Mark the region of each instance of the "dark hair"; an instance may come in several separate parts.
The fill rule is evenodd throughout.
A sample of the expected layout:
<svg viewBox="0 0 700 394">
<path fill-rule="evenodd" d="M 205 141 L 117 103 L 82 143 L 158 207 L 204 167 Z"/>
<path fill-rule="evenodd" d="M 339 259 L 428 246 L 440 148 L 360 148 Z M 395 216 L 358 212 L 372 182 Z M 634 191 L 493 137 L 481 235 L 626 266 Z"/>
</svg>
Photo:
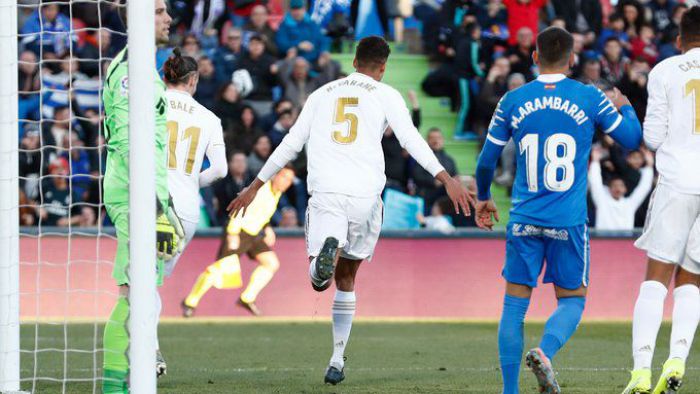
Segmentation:
<svg viewBox="0 0 700 394">
<path fill-rule="evenodd" d="M 361 39 L 356 48 L 355 59 L 357 62 L 358 67 L 363 67 L 376 68 L 386 63 L 391 51 L 390 47 L 382 37 L 376 36 L 371 36 Z"/>
<path fill-rule="evenodd" d="M 611 23 L 615 21 L 623 21 L 624 23 L 624 19 L 622 15 L 623 14 L 617 13 L 619 12 L 615 12 L 611 14 L 608 19 L 608 23 Z"/>
<path fill-rule="evenodd" d="M 282 111 L 276 116 L 279 118 L 280 118 L 287 115 L 292 116 L 294 115 L 292 110 L 288 109 L 286 109 Z"/>
<path fill-rule="evenodd" d="M 610 42 L 616 42 L 619 44 L 621 44 L 621 40 L 617 37 L 615 36 L 611 36 L 607 38 L 604 43 L 604 46 L 608 44 Z"/>
<path fill-rule="evenodd" d="M 249 42 L 253 41 L 257 41 L 261 43 L 265 44 L 266 42 L 265 38 L 262 35 L 258 34 L 254 34 L 249 38 Z"/>
<path fill-rule="evenodd" d="M 192 75 L 198 71 L 198 65 L 195 59 L 189 56 L 182 56 L 180 48 L 177 47 L 173 49 L 173 53 L 164 64 L 163 69 L 165 81 L 170 84 L 175 85 L 188 82 Z"/>
<path fill-rule="evenodd" d="M 681 20 L 680 27 L 680 36 L 684 44 L 693 43 L 700 43 L 700 6 L 693 6 L 685 12 Z"/>
<path fill-rule="evenodd" d="M 230 162 L 236 154 L 242 154 L 245 156 L 246 156 L 245 152 L 239 149 L 233 149 L 228 155 L 228 161 Z"/>
<path fill-rule="evenodd" d="M 540 63 L 544 66 L 562 66 L 566 64 L 573 49 L 573 38 L 571 34 L 562 28 L 556 27 L 548 27 L 537 35 L 537 50 Z"/>
</svg>

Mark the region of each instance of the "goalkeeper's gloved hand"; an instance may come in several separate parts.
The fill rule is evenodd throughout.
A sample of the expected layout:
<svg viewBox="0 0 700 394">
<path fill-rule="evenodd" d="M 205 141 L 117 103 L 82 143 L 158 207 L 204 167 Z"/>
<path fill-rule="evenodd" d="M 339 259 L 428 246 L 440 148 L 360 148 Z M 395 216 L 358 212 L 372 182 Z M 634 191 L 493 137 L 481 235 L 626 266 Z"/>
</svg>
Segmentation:
<svg viewBox="0 0 700 394">
<path fill-rule="evenodd" d="M 167 218 L 169 222 L 172 226 L 178 238 L 178 242 L 176 248 L 176 253 L 181 253 L 184 249 L 186 240 L 185 237 L 184 228 L 181 222 L 179 217 L 176 212 L 173 203 L 171 196 L 169 199 L 169 206 L 167 212 Z"/>
<path fill-rule="evenodd" d="M 161 214 L 157 217 L 156 226 L 156 242 L 157 256 L 165 260 L 171 260 L 178 252 L 178 244 L 181 243 L 174 227 L 170 222 L 168 218 L 165 214 Z"/>
</svg>

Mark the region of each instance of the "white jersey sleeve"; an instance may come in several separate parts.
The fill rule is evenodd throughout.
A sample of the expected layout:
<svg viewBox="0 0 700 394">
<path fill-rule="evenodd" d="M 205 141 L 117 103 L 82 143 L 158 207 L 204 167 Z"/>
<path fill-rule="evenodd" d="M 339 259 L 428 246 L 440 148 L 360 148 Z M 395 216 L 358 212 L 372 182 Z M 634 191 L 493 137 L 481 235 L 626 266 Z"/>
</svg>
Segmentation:
<svg viewBox="0 0 700 394">
<path fill-rule="evenodd" d="M 656 148 L 656 166 L 660 175 L 659 183 L 667 185 L 677 192 L 691 194 L 700 194 L 700 154 L 700 83 L 700 48 L 695 48 L 683 54 L 669 58 L 656 65 L 649 76 L 649 98 L 646 118 L 644 124 L 644 138 L 651 149 Z"/>
<path fill-rule="evenodd" d="M 400 93 L 391 87 L 387 87 L 387 100 L 383 100 L 386 115 L 389 126 L 391 126 L 401 145 L 421 166 L 433 176 L 435 176 L 444 169 L 434 154 L 425 140 L 420 134 L 413 123 L 408 109 Z"/>
</svg>

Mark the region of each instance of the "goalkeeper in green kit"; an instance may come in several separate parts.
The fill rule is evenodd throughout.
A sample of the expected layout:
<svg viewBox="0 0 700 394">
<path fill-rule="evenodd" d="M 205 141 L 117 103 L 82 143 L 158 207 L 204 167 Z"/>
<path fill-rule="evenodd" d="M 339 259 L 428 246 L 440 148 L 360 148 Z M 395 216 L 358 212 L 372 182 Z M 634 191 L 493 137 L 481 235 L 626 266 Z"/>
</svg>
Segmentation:
<svg viewBox="0 0 700 394">
<path fill-rule="evenodd" d="M 127 355 L 129 340 L 127 329 L 129 310 L 128 294 L 129 290 L 129 152 L 129 115 L 128 48 L 124 48 L 113 60 L 106 74 L 103 93 L 105 117 L 105 138 L 107 142 L 107 161 L 104 182 L 104 201 L 107 213 L 115 226 L 117 234 L 117 249 L 112 276 L 119 287 L 119 296 L 104 330 L 103 393 L 128 393 L 128 382 L 129 366 Z M 179 239 L 184 238 L 182 227 L 170 202 L 167 183 L 166 152 L 167 146 L 165 85 L 154 68 L 153 73 L 155 96 L 156 127 L 155 131 L 156 201 L 150 200 L 142 203 L 157 203 L 157 261 L 153 261 L 157 274 L 158 286 L 163 283 L 163 261 L 169 259 L 179 251 Z M 171 19 L 164 0 L 155 0 L 155 30 L 156 44 L 168 44 Z M 159 352 L 154 357 L 157 375 L 165 373 L 165 363 Z M 126 23 L 126 10 L 122 7 L 122 17 Z M 160 299 L 157 295 L 158 309 L 160 313 Z"/>
</svg>

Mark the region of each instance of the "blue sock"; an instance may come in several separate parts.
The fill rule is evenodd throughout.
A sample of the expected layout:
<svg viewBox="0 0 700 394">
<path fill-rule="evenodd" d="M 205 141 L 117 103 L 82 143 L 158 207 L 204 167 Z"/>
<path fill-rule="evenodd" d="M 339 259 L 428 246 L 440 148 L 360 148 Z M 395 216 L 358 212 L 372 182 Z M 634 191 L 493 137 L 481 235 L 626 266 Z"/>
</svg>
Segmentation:
<svg viewBox="0 0 700 394">
<path fill-rule="evenodd" d="M 567 297 L 558 299 L 558 307 L 547 321 L 542 339 L 540 343 L 540 347 L 548 358 L 551 360 L 556 354 L 570 338 L 576 330 L 581 318 L 585 304 L 585 297 Z"/>
<path fill-rule="evenodd" d="M 519 394 L 519 378 L 520 368 L 524 344 L 524 321 L 527 310 L 529 306 L 530 299 L 505 295 L 502 315 L 498 331 L 499 355 L 500 362 L 503 381 L 503 394 Z"/>
</svg>

